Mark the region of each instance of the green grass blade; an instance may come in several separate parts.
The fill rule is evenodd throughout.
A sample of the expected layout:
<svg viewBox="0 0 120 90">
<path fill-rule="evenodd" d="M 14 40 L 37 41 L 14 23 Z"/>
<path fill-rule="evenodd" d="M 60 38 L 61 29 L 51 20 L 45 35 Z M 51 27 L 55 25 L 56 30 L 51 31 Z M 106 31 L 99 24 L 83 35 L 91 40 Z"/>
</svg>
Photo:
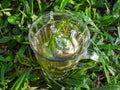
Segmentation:
<svg viewBox="0 0 120 90">
<path fill-rule="evenodd" d="M 0 39 L 0 43 L 6 43 L 12 39 L 12 37 L 10 36 L 4 36 L 4 37 Z"/>
<path fill-rule="evenodd" d="M 120 40 L 120 26 L 118 26 L 118 37 Z"/>
<path fill-rule="evenodd" d="M 33 2 L 35 1 L 33 0 L 29 0 L 30 8 L 31 10 L 31 14 L 33 14 L 34 6 Z"/>
<path fill-rule="evenodd" d="M 0 76 L 1 82 L 4 86 L 5 76 L 4 78 L 6 67 L 6 66 L 2 64 L 1 70 L 0 74 L 1 72 Z"/>
<path fill-rule="evenodd" d="M 38 5 L 40 13 L 42 11 L 41 2 L 41 0 L 37 0 Z"/>
<path fill-rule="evenodd" d="M 114 4 L 113 9 L 113 16 L 116 20 L 117 19 L 120 17 L 120 7 L 119 9 L 120 4 L 120 0 L 116 0 L 118 1 Z"/>
<path fill-rule="evenodd" d="M 88 9 L 87 7 L 85 11 L 86 15 L 87 16 L 90 18 L 91 18 L 91 7 L 88 7 Z"/>
<path fill-rule="evenodd" d="M 120 85 L 114 85 L 112 86 L 108 86 L 97 88 L 89 89 L 92 90 L 120 90 Z"/>
<path fill-rule="evenodd" d="M 62 0 L 61 4 L 60 5 L 60 10 L 62 11 L 65 7 L 67 4 L 68 2 L 69 4 L 70 0 Z"/>
<path fill-rule="evenodd" d="M 23 82 L 28 78 L 30 71 L 31 70 L 27 70 L 19 79 L 15 82 L 11 89 L 12 90 L 19 90 L 21 85 L 23 84 L 21 83 L 25 83 Z"/>
<path fill-rule="evenodd" d="M 111 82 L 110 76 L 108 71 L 105 65 L 103 65 L 103 67 L 107 80 L 108 84 L 112 83 Z M 107 64 L 107 66 L 108 66 L 108 65 Z"/>
</svg>

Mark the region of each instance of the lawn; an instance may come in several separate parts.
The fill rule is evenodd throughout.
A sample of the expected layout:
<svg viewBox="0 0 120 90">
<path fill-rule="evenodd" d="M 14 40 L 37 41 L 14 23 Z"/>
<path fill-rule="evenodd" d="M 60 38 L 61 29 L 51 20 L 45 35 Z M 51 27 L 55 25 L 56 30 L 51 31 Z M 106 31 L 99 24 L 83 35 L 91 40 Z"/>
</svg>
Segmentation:
<svg viewBox="0 0 120 90">
<path fill-rule="evenodd" d="M 120 90 L 120 0 L 0 0 L 0 90 Z M 88 26 L 91 36 L 90 45 L 89 50 L 97 53 L 99 57 L 98 61 L 88 59 L 84 60 L 80 60 L 78 67 L 71 71 L 71 75 L 61 80 L 52 80 L 42 75 L 40 67 L 29 44 L 28 37 L 29 28 L 34 21 L 44 13 L 51 11 L 57 11 L 68 12 L 74 14 L 83 19 Z"/>
</svg>

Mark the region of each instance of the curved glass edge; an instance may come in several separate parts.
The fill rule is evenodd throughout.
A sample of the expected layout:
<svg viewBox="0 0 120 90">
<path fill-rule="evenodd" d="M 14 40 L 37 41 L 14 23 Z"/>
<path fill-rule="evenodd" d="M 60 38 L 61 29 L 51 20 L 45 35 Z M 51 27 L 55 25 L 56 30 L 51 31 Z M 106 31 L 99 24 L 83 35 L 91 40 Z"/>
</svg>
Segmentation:
<svg viewBox="0 0 120 90">
<path fill-rule="evenodd" d="M 31 37 L 30 36 L 33 26 L 36 25 L 41 18 L 45 16 L 44 15 L 49 15 L 49 13 L 44 13 L 44 14 L 38 18 L 38 19 L 33 22 L 29 29 L 28 35 L 28 39 L 30 43 L 30 46 L 35 54 L 39 55 L 37 56 L 45 60 L 54 61 L 62 62 L 65 61 L 65 62 L 69 60 L 75 60 L 75 58 L 78 58 L 84 54 L 87 50 L 90 44 L 90 33 L 88 28 L 86 24 L 86 28 L 87 32 L 89 38 L 87 39 L 89 39 L 87 43 L 86 49 L 85 50 L 81 52 L 73 58 L 70 59 L 66 58 L 64 59 L 63 57 L 61 61 L 61 59 L 56 60 L 48 58 L 43 56 L 36 50 L 32 44 Z M 57 14 L 61 15 L 65 14 L 66 15 L 73 16 L 77 17 L 77 16 L 70 14 L 72 13 L 64 12 L 53 12 L 53 14 L 57 15 Z"/>
</svg>

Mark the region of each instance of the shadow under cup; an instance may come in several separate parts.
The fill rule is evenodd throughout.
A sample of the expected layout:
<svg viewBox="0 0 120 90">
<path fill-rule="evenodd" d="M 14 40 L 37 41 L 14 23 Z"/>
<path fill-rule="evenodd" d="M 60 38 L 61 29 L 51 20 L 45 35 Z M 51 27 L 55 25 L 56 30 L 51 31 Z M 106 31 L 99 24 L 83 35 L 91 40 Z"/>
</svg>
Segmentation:
<svg viewBox="0 0 120 90">
<path fill-rule="evenodd" d="M 54 78 L 61 78 L 69 74 L 69 71 L 73 69 L 75 67 L 79 60 L 83 59 L 86 55 L 87 49 L 89 45 L 90 38 L 90 34 L 88 29 L 84 22 L 78 17 L 74 15 L 72 15 L 68 13 L 55 12 L 51 12 L 51 13 L 44 14 L 33 23 L 30 28 L 29 33 L 29 39 L 30 45 L 35 54 L 36 58 L 40 65 L 43 71 L 46 75 L 51 77 Z"/>
</svg>

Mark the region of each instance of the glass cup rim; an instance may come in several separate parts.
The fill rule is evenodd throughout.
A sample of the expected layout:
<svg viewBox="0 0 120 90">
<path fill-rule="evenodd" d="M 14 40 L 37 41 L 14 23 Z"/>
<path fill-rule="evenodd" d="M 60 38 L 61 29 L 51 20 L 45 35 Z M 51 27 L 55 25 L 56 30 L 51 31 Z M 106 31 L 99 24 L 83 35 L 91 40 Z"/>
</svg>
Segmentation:
<svg viewBox="0 0 120 90">
<path fill-rule="evenodd" d="M 32 24 L 29 29 L 28 36 L 28 40 L 30 44 L 30 46 L 34 53 L 38 55 L 37 56 L 45 60 L 53 61 L 57 61 L 61 62 L 70 60 L 74 60 L 74 59 L 79 57 L 83 55 L 87 50 L 90 44 L 90 33 L 88 28 L 87 25 L 85 26 L 88 36 L 88 40 L 86 48 L 81 52 L 77 55 L 75 55 L 75 57 L 70 59 L 66 58 L 64 59 L 63 57 L 61 61 L 61 59 L 59 60 L 60 59 L 57 60 L 51 59 L 43 56 L 36 50 L 32 44 L 32 41 L 30 36 L 31 34 L 32 28 L 33 28 L 35 24 L 37 24 L 39 20 L 43 17 L 45 16 L 43 15 L 49 15 L 49 13 L 46 13 L 44 14 L 39 17 L 37 17 L 39 18 L 35 20 Z M 61 14 L 68 15 L 72 15 L 73 18 L 74 16 L 77 17 L 77 16 L 70 14 L 72 13 L 64 12 L 53 12 L 53 14 L 57 15 L 55 14 L 59 14 L 63 15 Z M 80 20 L 81 20 L 81 19 L 80 18 Z M 46 23 L 46 25 L 47 25 L 47 24 Z"/>
</svg>

